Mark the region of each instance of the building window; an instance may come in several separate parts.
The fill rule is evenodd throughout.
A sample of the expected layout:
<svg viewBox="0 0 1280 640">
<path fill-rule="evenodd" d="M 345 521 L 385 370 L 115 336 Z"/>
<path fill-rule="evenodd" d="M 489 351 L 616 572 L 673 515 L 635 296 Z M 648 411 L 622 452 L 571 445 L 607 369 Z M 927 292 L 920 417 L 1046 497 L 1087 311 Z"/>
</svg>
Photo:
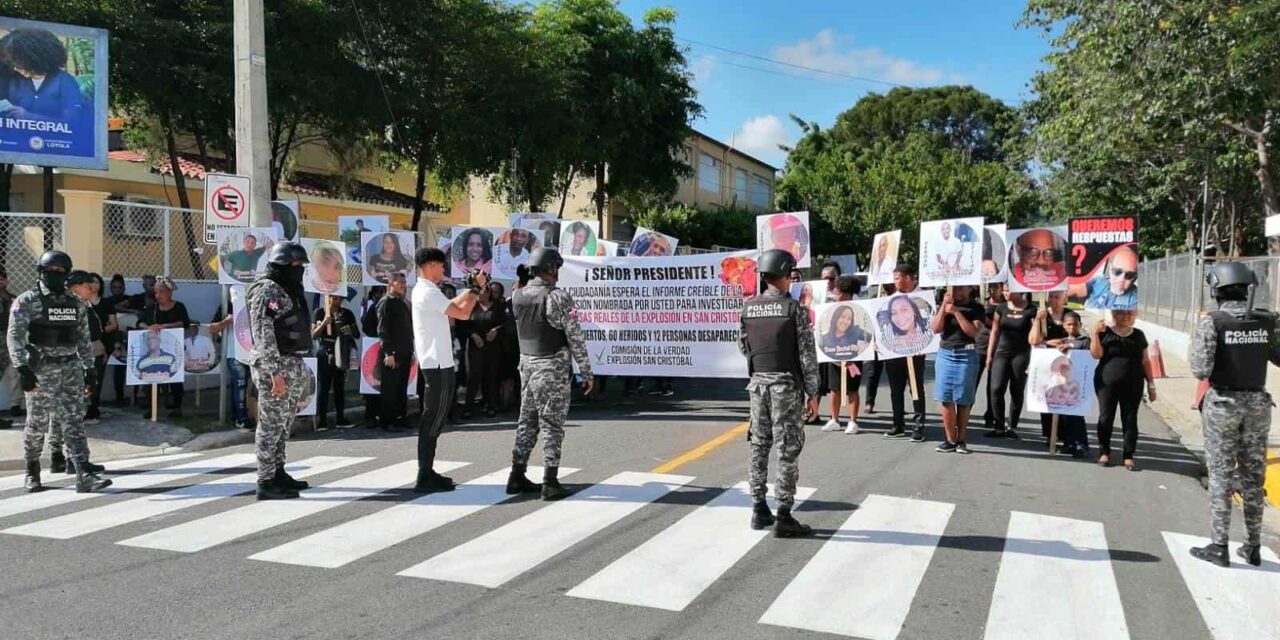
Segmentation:
<svg viewBox="0 0 1280 640">
<path fill-rule="evenodd" d="M 752 175 L 749 193 L 750 204 L 755 207 L 764 208 L 769 208 L 772 204 L 771 181 L 757 175 Z"/>
<path fill-rule="evenodd" d="M 734 194 L 736 203 L 740 205 L 745 204 L 748 200 L 748 172 L 744 169 L 735 169 L 734 174 Z"/>
<path fill-rule="evenodd" d="M 721 162 L 714 157 L 703 152 L 700 156 L 698 175 L 698 182 L 701 190 L 713 192 L 718 194 L 720 191 L 720 182 Z"/>
</svg>

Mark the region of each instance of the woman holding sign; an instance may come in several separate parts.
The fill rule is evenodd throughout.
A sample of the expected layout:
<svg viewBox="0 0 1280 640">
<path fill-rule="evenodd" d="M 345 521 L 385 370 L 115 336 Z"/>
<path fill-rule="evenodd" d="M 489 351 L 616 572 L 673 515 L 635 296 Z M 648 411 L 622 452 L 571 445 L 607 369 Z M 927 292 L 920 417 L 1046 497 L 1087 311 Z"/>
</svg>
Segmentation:
<svg viewBox="0 0 1280 640">
<path fill-rule="evenodd" d="M 945 440 L 936 450 L 942 452 L 969 453 L 965 440 L 970 412 L 975 399 L 979 354 L 974 341 L 983 324 L 984 311 L 981 305 L 971 299 L 972 286 L 955 286 L 944 298 L 931 322 L 931 329 L 942 336 L 936 362 L 935 399 L 942 404 L 942 411 Z"/>
<path fill-rule="evenodd" d="M 993 429 L 987 436 L 1017 438 L 1016 430 L 1021 416 L 1031 352 L 1029 336 L 1038 308 L 1029 301 L 1025 293 L 1009 293 L 1006 302 L 997 306 L 990 332 L 989 344 L 984 345 L 987 367 L 990 371 L 988 384 L 990 404 L 993 416 Z M 1005 401 L 1007 392 L 1009 402 L 1007 415 Z"/>
<path fill-rule="evenodd" d="M 869 348 L 872 342 L 872 335 L 857 324 L 855 308 L 851 306 L 838 306 L 824 318 L 827 324 L 820 328 L 821 336 L 819 347 L 825 355 L 839 361 L 821 365 L 825 372 L 820 378 L 820 395 L 830 394 L 831 419 L 822 427 L 822 431 L 843 431 L 852 436 L 860 431 L 857 423 L 860 407 L 859 389 L 861 384 L 861 371 L 850 361 Z M 855 276 L 841 276 L 834 281 L 838 302 L 852 301 L 862 287 Z M 842 376 L 849 376 L 842 389 L 849 407 L 849 423 L 843 427 L 839 422 L 842 387 Z"/>
<path fill-rule="evenodd" d="M 1111 327 L 1106 320 L 1099 320 L 1094 327 L 1090 343 L 1090 351 L 1099 362 L 1095 376 L 1095 386 L 1099 407 L 1097 430 L 1100 454 L 1098 461 L 1101 466 L 1111 466 L 1111 439 L 1118 406 L 1123 434 L 1123 465 L 1130 471 L 1136 470 L 1135 457 L 1138 432 L 1137 415 L 1141 403 L 1145 381 L 1148 399 L 1153 402 L 1157 399 L 1154 380 L 1146 350 L 1148 342 L 1143 332 L 1133 326 L 1137 312 L 1114 310 L 1109 312 L 1113 320 Z"/>
</svg>

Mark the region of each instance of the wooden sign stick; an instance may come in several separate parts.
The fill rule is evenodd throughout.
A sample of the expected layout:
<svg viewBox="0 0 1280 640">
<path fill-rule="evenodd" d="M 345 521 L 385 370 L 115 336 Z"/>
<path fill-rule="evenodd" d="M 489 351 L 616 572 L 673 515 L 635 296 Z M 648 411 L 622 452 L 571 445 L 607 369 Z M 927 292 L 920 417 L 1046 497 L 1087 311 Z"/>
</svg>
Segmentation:
<svg viewBox="0 0 1280 640">
<path fill-rule="evenodd" d="M 1057 414 L 1053 414 L 1051 420 L 1051 425 L 1049 449 L 1051 455 L 1057 455 L 1057 450 L 1059 420 L 1060 416 Z"/>
<path fill-rule="evenodd" d="M 158 419 L 158 385 L 154 384 L 151 387 L 151 421 L 155 423 Z"/>
</svg>

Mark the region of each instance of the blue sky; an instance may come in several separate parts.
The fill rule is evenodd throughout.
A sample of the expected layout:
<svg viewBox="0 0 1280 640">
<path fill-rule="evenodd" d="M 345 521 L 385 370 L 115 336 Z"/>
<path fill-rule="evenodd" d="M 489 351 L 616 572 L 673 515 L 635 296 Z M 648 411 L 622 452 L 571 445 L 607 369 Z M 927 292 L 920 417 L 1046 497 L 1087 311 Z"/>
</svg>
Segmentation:
<svg viewBox="0 0 1280 640">
<path fill-rule="evenodd" d="M 685 45 L 705 115 L 694 127 L 727 143 L 733 138 L 738 147 L 782 168 L 786 156 L 775 145 L 793 143 L 801 133 L 788 114 L 826 126 L 868 92 L 886 92 L 890 86 L 801 70 L 713 48 L 717 47 L 849 75 L 914 86 L 968 84 L 1015 105 L 1029 96 L 1028 85 L 1048 47 L 1040 32 L 1016 27 L 1026 0 L 901 0 L 886 2 L 849 0 L 621 0 L 621 8 L 638 22 L 652 6 L 672 6 L 679 12 L 675 32 Z"/>
</svg>

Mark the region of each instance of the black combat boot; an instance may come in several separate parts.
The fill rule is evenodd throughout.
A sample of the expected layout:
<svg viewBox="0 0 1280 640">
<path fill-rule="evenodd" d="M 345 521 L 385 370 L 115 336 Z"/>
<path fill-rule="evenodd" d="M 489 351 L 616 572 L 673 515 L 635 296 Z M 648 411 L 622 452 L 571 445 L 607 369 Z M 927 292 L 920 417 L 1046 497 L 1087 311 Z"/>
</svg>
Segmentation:
<svg viewBox="0 0 1280 640">
<path fill-rule="evenodd" d="M 761 530 L 774 525 L 775 520 L 773 515 L 766 502 L 754 502 L 753 511 L 750 526 L 752 530 Z"/>
<path fill-rule="evenodd" d="M 76 482 L 76 493 L 90 493 L 102 490 L 112 484 L 112 480 L 104 478 L 88 470 L 82 465 L 76 464 L 74 460 L 70 462 L 70 466 L 75 468 Z"/>
<path fill-rule="evenodd" d="M 1256 567 L 1261 565 L 1260 545 L 1243 544 L 1236 552 L 1237 556 L 1249 564 Z"/>
<path fill-rule="evenodd" d="M 543 501 L 556 501 L 568 497 L 572 492 L 560 484 L 557 478 L 558 474 L 558 467 L 547 466 L 544 472 L 544 481 L 541 490 L 541 496 Z"/>
<path fill-rule="evenodd" d="M 39 461 L 28 461 L 26 468 L 26 476 L 24 485 L 27 491 L 32 493 L 39 492 L 44 490 L 40 477 L 41 470 Z"/>
<path fill-rule="evenodd" d="M 260 501 L 263 500 L 279 500 L 299 498 L 300 496 L 297 491 L 284 487 L 276 483 L 273 478 L 273 481 L 259 482 L 257 486 L 256 499 Z"/>
<path fill-rule="evenodd" d="M 800 523 L 792 517 L 790 509 L 786 507 L 779 507 L 776 522 L 774 529 L 775 537 L 780 538 L 805 537 L 812 534 L 812 529 L 808 526 Z"/>
<path fill-rule="evenodd" d="M 1210 544 L 1203 547 L 1199 547 L 1190 549 L 1190 554 L 1194 557 L 1214 564 L 1221 567 L 1229 567 L 1230 564 L 1227 545 Z"/>
<path fill-rule="evenodd" d="M 454 491 L 457 487 L 450 478 L 441 475 L 428 468 L 419 470 L 416 482 L 413 488 L 414 492 L 423 494 Z"/>
<path fill-rule="evenodd" d="M 525 493 L 539 493 L 543 485 L 530 481 L 526 475 L 527 468 L 527 464 L 513 464 L 510 473 L 506 487 L 506 493 L 510 495 Z"/>
<path fill-rule="evenodd" d="M 272 482 L 283 489 L 294 491 L 298 491 L 306 489 L 310 486 L 308 482 L 295 479 L 286 472 L 283 465 L 278 465 L 274 476 Z"/>
<path fill-rule="evenodd" d="M 61 451 L 53 451 L 50 456 L 51 460 L 51 464 L 50 469 L 51 473 L 60 473 L 75 474 L 74 470 L 68 468 L 67 461 L 63 452 Z"/>
</svg>

